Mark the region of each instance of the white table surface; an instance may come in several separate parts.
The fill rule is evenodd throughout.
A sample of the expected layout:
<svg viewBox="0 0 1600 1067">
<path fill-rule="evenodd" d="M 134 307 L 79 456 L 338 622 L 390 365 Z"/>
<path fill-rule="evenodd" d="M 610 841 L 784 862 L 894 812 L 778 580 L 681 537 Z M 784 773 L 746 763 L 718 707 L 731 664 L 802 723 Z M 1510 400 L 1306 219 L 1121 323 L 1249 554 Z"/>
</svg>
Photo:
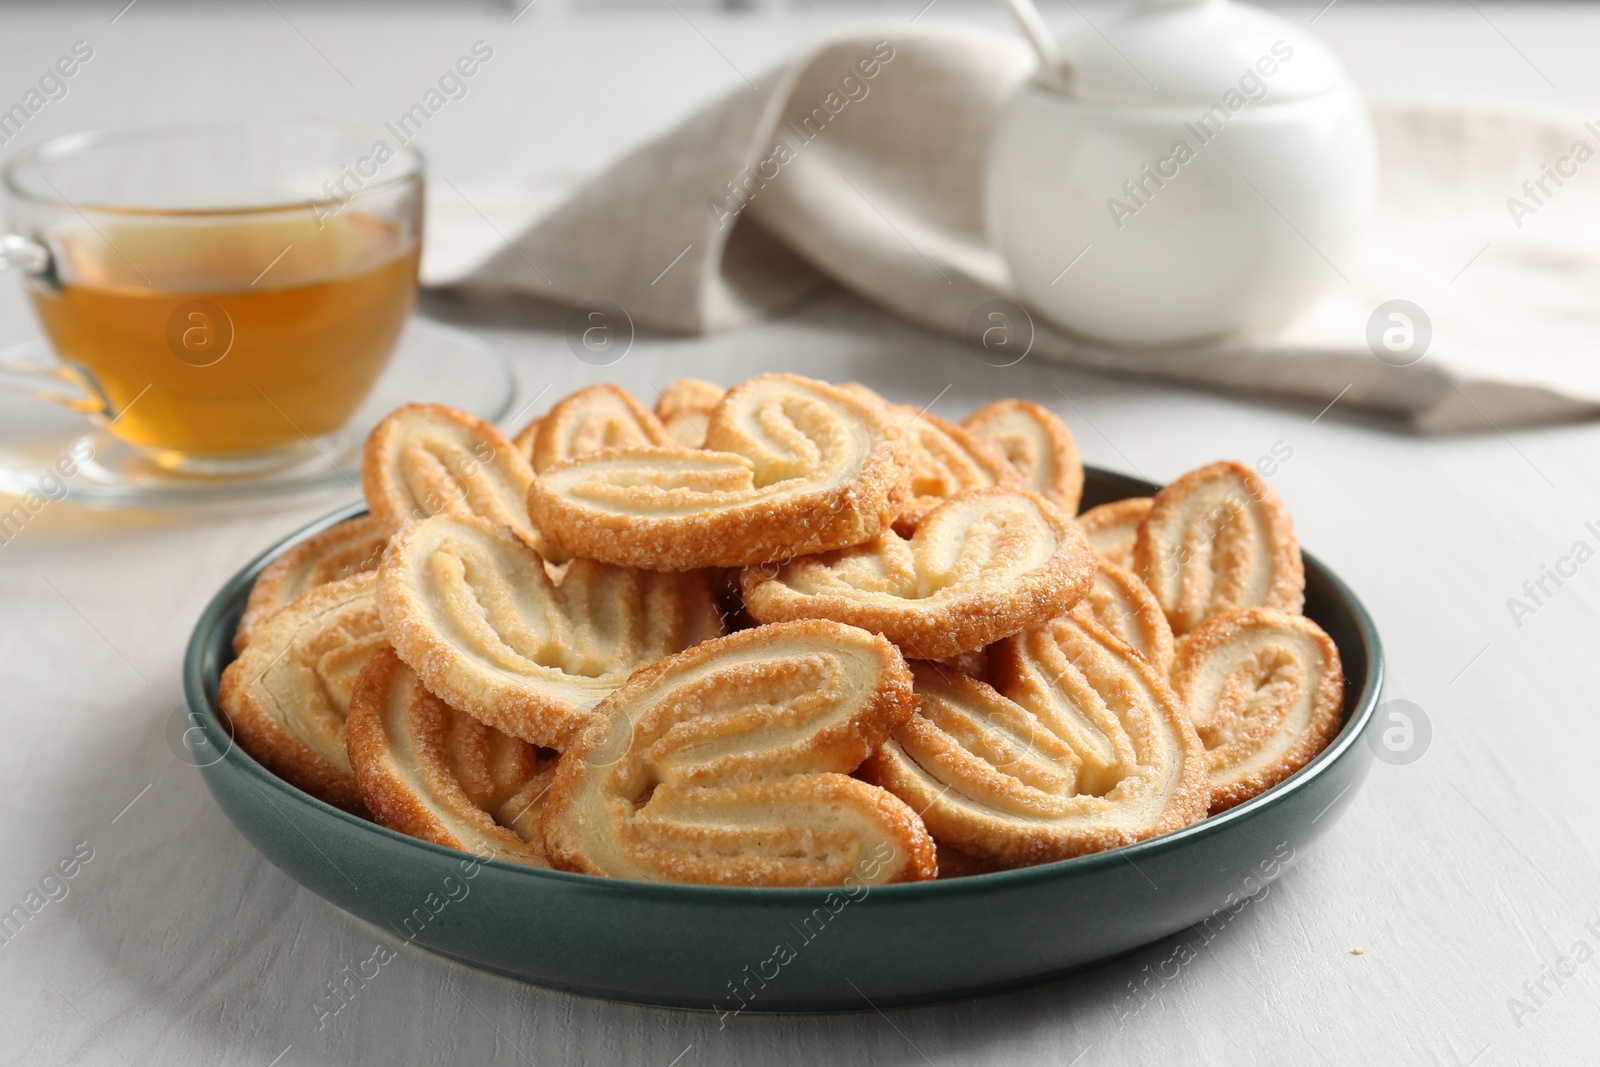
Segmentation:
<svg viewBox="0 0 1600 1067">
<path fill-rule="evenodd" d="M 997 395 L 1042 397 L 1072 424 L 1088 461 L 1162 480 L 1217 456 L 1250 460 L 1285 441 L 1294 455 L 1274 479 L 1307 545 L 1346 577 L 1375 614 L 1391 660 L 1390 696 L 1417 702 L 1433 724 L 1431 747 L 1409 766 L 1378 764 L 1341 823 L 1133 1019 L 1118 1018 L 1131 983 L 1178 942 L 1026 992 L 918 1010 L 808 1018 L 742 1016 L 725 1029 L 710 1015 L 626 1006 L 555 993 L 475 972 L 408 947 L 334 1024 L 318 1032 L 311 1002 L 343 965 L 370 955 L 375 934 L 291 881 L 241 839 L 164 737 L 178 706 L 181 645 L 206 599 L 265 544 L 331 505 L 223 520 L 96 512 L 53 503 L 0 551 L 0 802 L 0 911 L 20 902 L 50 866 L 86 841 L 94 857 L 0 954 L 0 1061 L 9 1064 L 581 1064 L 888 1063 L 1572 1064 L 1600 1062 L 1600 957 L 1576 963 L 1577 942 L 1600 951 L 1595 776 L 1600 564 L 1589 565 L 1518 627 L 1505 602 L 1600 521 L 1600 425 L 1426 440 L 1332 410 L 1263 404 L 1024 365 L 995 372 L 954 342 L 929 338 L 838 295 L 815 300 L 778 322 L 711 339 L 641 341 L 621 365 L 597 371 L 567 353 L 557 312 L 509 303 L 481 308 L 430 298 L 424 311 L 463 323 L 513 358 L 526 396 L 610 377 L 642 390 L 682 373 L 728 381 L 773 368 L 863 381 L 919 405 L 953 418 Z M 498 58 L 423 139 L 438 172 L 458 182 L 571 180 L 739 79 L 856 16 L 729 17 L 704 12 L 593 16 L 401 7 L 167 6 L 112 3 L 0 11 L 0 98 L 16 96 L 76 38 L 92 41 L 96 57 L 12 146 L 86 126 L 235 115 L 319 113 L 378 119 L 404 107 L 476 38 L 491 40 Z M 1342 1 L 1316 23 L 1374 97 L 1462 94 L 1583 104 L 1600 113 L 1600 13 L 1582 5 L 1364 6 Z M 32 320 L 10 284 L 0 286 L 0 346 L 33 335 Z M 923 18 L 993 18 L 937 7 Z M 876 12 L 904 22 L 920 5 Z M 1288 10 L 1309 20 L 1321 2 Z"/>
</svg>

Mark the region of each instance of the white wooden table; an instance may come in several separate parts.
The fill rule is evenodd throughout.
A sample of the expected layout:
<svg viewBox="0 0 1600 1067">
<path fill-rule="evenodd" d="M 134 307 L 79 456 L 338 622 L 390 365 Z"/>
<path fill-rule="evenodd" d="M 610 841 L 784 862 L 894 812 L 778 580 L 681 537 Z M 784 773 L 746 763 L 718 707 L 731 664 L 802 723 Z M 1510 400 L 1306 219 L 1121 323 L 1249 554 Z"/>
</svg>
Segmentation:
<svg viewBox="0 0 1600 1067">
<path fill-rule="evenodd" d="M 230 520 L 94 512 L 52 503 L 0 555 L 0 913 L 23 901 L 61 860 L 76 872 L 0 951 L 0 1061 L 9 1064 L 581 1064 L 890 1063 L 1571 1064 L 1600 1062 L 1600 862 L 1595 835 L 1600 562 L 1583 567 L 1518 626 L 1506 602 L 1580 540 L 1600 548 L 1600 425 L 1430 441 L 1332 410 L 1269 405 L 1023 365 L 995 372 L 957 343 L 927 337 L 836 294 L 762 327 L 702 340 L 641 341 L 621 365 L 597 371 L 567 353 L 559 311 L 509 304 L 476 307 L 430 298 L 426 312 L 462 322 L 514 359 L 526 396 L 610 377 L 642 391 L 684 372 L 726 381 L 774 368 L 863 381 L 903 399 L 952 417 L 1001 394 L 1043 398 L 1073 425 L 1088 461 L 1162 480 L 1217 456 L 1252 460 L 1282 441 L 1294 454 L 1272 480 L 1293 509 L 1304 542 L 1348 579 L 1375 613 L 1391 659 L 1390 696 L 1416 702 L 1432 724 L 1427 751 L 1407 766 L 1378 764 L 1344 820 L 1286 877 L 1211 943 L 1151 1003 L 1129 1016 L 1129 990 L 1177 941 L 1071 979 L 1013 994 L 927 1009 L 811 1018 L 742 1016 L 723 1030 L 714 1016 L 583 1000 L 491 977 L 409 948 L 325 1030 L 311 1005 L 338 971 L 393 938 L 357 923 L 290 881 L 240 838 L 166 739 L 178 707 L 180 649 L 205 600 L 247 557 L 328 505 Z M 595 16 L 381 7 L 169 7 L 147 0 L 120 14 L 115 3 L 0 12 L 0 97 L 9 102 L 77 38 L 91 41 L 96 57 L 2 154 L 41 137 L 97 125 L 253 114 L 332 114 L 379 120 L 404 107 L 477 38 L 493 42 L 498 60 L 422 139 L 438 172 L 456 181 L 571 179 L 728 86 L 856 16 L 730 17 L 701 12 Z M 1600 102 L 1600 14 L 1580 5 L 1364 6 L 1345 0 L 1317 21 L 1373 96 L 1458 94 Z M 0 345 L 33 335 L 31 318 L 10 283 L 0 286 Z M 995 21 L 980 11 L 936 8 L 925 16 Z M 908 20 L 920 4 L 880 15 Z"/>
</svg>

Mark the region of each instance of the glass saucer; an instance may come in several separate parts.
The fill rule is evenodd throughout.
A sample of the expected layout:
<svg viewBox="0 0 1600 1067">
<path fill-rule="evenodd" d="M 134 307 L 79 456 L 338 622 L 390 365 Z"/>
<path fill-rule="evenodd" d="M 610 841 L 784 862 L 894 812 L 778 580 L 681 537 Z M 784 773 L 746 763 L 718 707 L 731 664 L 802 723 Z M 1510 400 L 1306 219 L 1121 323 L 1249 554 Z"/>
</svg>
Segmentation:
<svg viewBox="0 0 1600 1067">
<path fill-rule="evenodd" d="M 65 499 L 93 507 L 186 510 L 299 503 L 315 495 L 359 495 L 361 443 L 378 420 L 399 405 L 416 400 L 446 404 L 495 423 L 509 413 L 517 387 L 506 357 L 472 335 L 425 319 L 413 318 L 408 324 L 385 371 L 350 423 L 338 433 L 306 443 L 303 455 L 261 472 L 199 473 L 168 470 L 72 411 L 23 395 L 0 394 L 0 498 Z M 44 339 L 8 350 L 8 356 L 48 363 L 54 359 Z"/>
</svg>

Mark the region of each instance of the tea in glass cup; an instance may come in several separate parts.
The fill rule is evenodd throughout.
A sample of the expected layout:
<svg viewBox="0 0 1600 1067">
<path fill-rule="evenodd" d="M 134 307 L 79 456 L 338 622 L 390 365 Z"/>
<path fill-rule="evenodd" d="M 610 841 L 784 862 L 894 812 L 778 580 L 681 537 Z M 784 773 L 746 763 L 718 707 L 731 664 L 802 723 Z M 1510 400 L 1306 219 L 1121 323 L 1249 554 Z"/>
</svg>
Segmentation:
<svg viewBox="0 0 1600 1067">
<path fill-rule="evenodd" d="M 8 261 L 26 267 L 26 289 L 61 366 L 29 368 L 41 378 L 72 380 L 83 392 L 72 403 L 96 416 L 108 431 L 166 469 L 212 473 L 269 469 L 300 461 L 343 428 L 381 374 L 415 300 L 421 247 L 422 161 L 413 150 L 335 124 L 272 122 L 79 135 L 47 143 L 18 157 L 6 170 L 14 234 L 3 247 Z"/>
</svg>

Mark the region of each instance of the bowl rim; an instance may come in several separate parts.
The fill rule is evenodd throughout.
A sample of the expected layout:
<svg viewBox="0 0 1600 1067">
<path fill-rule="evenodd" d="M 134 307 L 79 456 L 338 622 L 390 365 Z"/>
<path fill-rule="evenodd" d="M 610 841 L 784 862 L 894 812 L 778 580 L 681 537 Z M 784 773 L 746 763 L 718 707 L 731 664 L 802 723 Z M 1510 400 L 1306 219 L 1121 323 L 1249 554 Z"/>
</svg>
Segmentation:
<svg viewBox="0 0 1600 1067">
<path fill-rule="evenodd" d="M 821 902 L 840 889 L 836 886 L 800 887 L 708 886 L 636 881 L 534 867 L 479 856 L 400 833 L 327 804 L 271 773 L 239 746 L 206 694 L 204 661 L 230 604 L 247 592 L 261 570 L 288 548 L 342 521 L 367 513 L 366 504 L 358 501 L 331 512 L 278 540 L 238 570 L 208 602 L 187 642 L 182 669 L 184 695 L 190 720 L 223 755 L 212 763 L 231 762 L 257 785 L 402 848 L 418 849 L 439 858 L 471 861 L 511 877 L 531 879 L 530 887 L 544 881 L 654 901 L 778 903 Z M 895 900 L 933 900 L 985 891 L 1014 889 L 1076 875 L 1084 875 L 1123 862 L 1130 863 L 1199 841 L 1246 821 L 1308 786 L 1359 742 L 1373 718 L 1382 690 L 1387 666 L 1376 627 L 1363 603 L 1337 574 L 1302 549 L 1308 569 L 1315 569 L 1349 607 L 1366 654 L 1368 668 L 1354 706 L 1337 735 L 1316 757 L 1283 781 L 1244 803 L 1166 834 L 1109 850 L 1026 867 L 946 879 L 870 886 L 869 896 Z M 1156 492 L 1153 482 L 1086 465 L 1084 473 Z"/>
</svg>

